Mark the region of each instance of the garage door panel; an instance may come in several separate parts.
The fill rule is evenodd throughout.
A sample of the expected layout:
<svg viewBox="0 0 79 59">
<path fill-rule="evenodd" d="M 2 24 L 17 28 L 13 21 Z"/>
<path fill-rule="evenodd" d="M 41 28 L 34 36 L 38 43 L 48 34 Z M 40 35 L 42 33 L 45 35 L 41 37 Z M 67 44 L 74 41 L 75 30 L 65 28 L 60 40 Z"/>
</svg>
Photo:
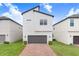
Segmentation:
<svg viewBox="0 0 79 59">
<path fill-rule="evenodd" d="M 47 43 L 47 36 L 45 35 L 29 35 L 28 38 L 28 43 Z"/>
<path fill-rule="evenodd" d="M 5 40 L 5 35 L 0 35 L 0 42 L 4 42 Z"/>
<path fill-rule="evenodd" d="M 79 36 L 74 36 L 73 39 L 73 43 L 75 44 L 79 44 Z"/>
</svg>

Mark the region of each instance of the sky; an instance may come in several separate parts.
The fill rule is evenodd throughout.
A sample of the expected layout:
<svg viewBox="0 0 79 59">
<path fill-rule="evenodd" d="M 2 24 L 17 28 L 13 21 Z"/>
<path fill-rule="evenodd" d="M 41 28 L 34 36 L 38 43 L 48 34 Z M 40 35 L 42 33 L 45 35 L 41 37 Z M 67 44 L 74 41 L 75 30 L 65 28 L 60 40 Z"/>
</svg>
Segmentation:
<svg viewBox="0 0 79 59">
<path fill-rule="evenodd" d="M 0 16 L 6 16 L 12 19 L 21 24 L 24 22 L 22 22 L 23 20 L 23 15 L 22 17 L 21 13 L 34 7 L 39 5 L 40 7 L 40 11 L 46 13 L 53 15 L 54 15 L 53 24 L 54 24 L 67 17 L 68 16 L 72 15 L 73 14 L 78 14 L 79 12 L 79 3 L 0 3 Z"/>
</svg>

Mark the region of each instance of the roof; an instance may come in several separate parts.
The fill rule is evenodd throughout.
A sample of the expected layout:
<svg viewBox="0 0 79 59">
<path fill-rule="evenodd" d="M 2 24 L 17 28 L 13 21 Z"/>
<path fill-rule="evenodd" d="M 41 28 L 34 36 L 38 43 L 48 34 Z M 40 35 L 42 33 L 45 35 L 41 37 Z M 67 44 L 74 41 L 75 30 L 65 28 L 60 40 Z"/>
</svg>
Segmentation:
<svg viewBox="0 0 79 59">
<path fill-rule="evenodd" d="M 79 18 L 79 14 L 74 14 L 68 17 L 74 17 L 72 18 L 76 17 L 74 18 Z"/>
<path fill-rule="evenodd" d="M 38 7 L 40 8 L 39 4 L 38 6 L 36 6 L 30 9 L 23 12 L 22 15 L 27 12 L 32 10 Z"/>
<path fill-rule="evenodd" d="M 34 12 L 36 12 L 46 15 L 54 17 L 54 16 L 43 12 L 34 10 Z"/>
<path fill-rule="evenodd" d="M 36 12 L 46 15 L 54 17 L 54 16 L 43 12 L 35 10 L 32 9 L 34 9 L 38 7 L 39 7 L 40 10 L 40 6 L 39 5 L 37 6 L 32 8 L 22 13 L 22 15 L 27 12 L 31 10 L 34 10 L 32 11 Z"/>
<path fill-rule="evenodd" d="M 1 16 L 0 19 L 1 20 L 9 20 L 21 26 L 22 26 L 22 25 L 11 19 L 5 16 Z"/>
<path fill-rule="evenodd" d="M 54 26 L 68 19 L 69 18 L 79 18 L 79 14 L 74 14 L 70 16 L 69 16 L 62 20 L 58 22 L 53 25 Z"/>
<path fill-rule="evenodd" d="M 10 20 L 10 18 L 3 16 L 2 17 L 1 15 L 0 20 Z"/>
</svg>

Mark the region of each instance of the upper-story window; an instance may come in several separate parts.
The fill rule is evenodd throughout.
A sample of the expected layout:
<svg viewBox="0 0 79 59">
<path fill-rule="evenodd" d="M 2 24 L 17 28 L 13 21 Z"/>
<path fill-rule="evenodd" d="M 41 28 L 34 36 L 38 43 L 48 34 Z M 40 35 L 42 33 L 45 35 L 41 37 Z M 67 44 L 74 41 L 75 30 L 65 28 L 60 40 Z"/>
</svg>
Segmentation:
<svg viewBox="0 0 79 59">
<path fill-rule="evenodd" d="M 44 20 L 44 25 L 47 25 L 47 20 Z"/>
<path fill-rule="evenodd" d="M 55 30 L 55 28 L 52 29 Z"/>
<path fill-rule="evenodd" d="M 41 18 L 40 23 L 40 25 L 43 25 L 43 20 Z"/>
<path fill-rule="evenodd" d="M 47 25 L 47 20 L 45 19 L 41 19 L 40 21 L 40 25 Z"/>
<path fill-rule="evenodd" d="M 27 19 L 26 21 L 31 21 L 31 19 Z"/>
<path fill-rule="evenodd" d="M 74 25 L 74 19 L 70 19 L 70 27 L 73 27 Z"/>
</svg>

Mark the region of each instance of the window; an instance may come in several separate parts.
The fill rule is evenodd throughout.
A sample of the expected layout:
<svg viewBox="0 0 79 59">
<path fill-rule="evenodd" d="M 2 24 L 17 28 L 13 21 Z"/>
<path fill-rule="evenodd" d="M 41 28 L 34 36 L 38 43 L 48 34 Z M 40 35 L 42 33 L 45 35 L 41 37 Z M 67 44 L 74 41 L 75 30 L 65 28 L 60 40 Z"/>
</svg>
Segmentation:
<svg viewBox="0 0 79 59">
<path fill-rule="evenodd" d="M 40 25 L 47 25 L 47 20 L 45 19 L 41 19 L 40 21 Z"/>
<path fill-rule="evenodd" d="M 72 19 L 70 19 L 70 26 L 73 27 L 74 25 L 74 20 Z"/>
<path fill-rule="evenodd" d="M 44 20 L 44 25 L 47 25 L 47 20 Z"/>
<path fill-rule="evenodd" d="M 52 29 L 55 30 L 55 28 Z"/>
<path fill-rule="evenodd" d="M 27 19 L 26 21 L 31 21 L 31 19 Z"/>
<path fill-rule="evenodd" d="M 40 20 L 40 25 L 43 25 L 43 20 Z"/>
</svg>

